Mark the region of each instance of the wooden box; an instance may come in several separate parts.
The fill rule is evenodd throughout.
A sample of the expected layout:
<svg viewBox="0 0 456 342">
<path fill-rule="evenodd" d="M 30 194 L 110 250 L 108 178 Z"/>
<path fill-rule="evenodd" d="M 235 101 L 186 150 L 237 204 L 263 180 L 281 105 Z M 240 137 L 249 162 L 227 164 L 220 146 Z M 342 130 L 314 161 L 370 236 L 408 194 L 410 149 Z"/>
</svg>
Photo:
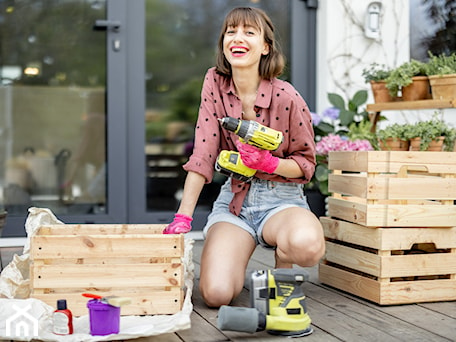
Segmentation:
<svg viewBox="0 0 456 342">
<path fill-rule="evenodd" d="M 333 171 L 329 176 L 329 191 L 333 193 L 332 197 L 328 199 L 328 216 L 334 217 L 367 226 L 394 227 L 405 227 L 428 226 L 439 227 L 456 226 L 456 207 L 454 203 L 456 196 L 456 152 L 422 152 L 380 151 L 364 151 L 362 152 L 330 152 L 328 168 Z"/>
<path fill-rule="evenodd" d="M 133 303 L 121 307 L 121 315 L 138 315 L 173 314 L 181 310 L 184 297 L 183 287 L 184 283 L 184 235 L 162 235 L 165 225 L 114 225 L 92 224 L 90 225 L 56 225 L 42 226 L 35 236 L 31 237 L 31 297 L 39 299 L 54 307 L 58 299 L 66 299 L 69 307 L 75 316 L 88 315 L 87 302 L 90 299 L 82 296 L 84 292 L 108 296 L 112 295 L 131 298 Z"/>
<path fill-rule="evenodd" d="M 326 239 L 326 253 L 325 258 L 319 265 L 320 282 L 383 305 L 456 300 L 456 227 L 436 228 L 371 228 L 348 222 L 325 217 L 321 217 Z"/>
</svg>

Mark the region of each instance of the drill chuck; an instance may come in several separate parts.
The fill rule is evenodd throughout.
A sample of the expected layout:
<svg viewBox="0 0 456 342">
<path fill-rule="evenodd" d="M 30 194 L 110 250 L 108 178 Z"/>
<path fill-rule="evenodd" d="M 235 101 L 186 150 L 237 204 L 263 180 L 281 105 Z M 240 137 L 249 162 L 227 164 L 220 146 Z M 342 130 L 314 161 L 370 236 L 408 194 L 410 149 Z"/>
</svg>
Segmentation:
<svg viewBox="0 0 456 342">
<path fill-rule="evenodd" d="M 249 144 L 265 150 L 275 150 L 279 147 L 283 140 L 283 136 L 282 132 L 273 129 L 262 125 L 255 121 L 251 120 L 241 120 L 231 117 L 225 117 L 220 120 L 222 127 L 232 132 L 233 132 Z"/>
</svg>

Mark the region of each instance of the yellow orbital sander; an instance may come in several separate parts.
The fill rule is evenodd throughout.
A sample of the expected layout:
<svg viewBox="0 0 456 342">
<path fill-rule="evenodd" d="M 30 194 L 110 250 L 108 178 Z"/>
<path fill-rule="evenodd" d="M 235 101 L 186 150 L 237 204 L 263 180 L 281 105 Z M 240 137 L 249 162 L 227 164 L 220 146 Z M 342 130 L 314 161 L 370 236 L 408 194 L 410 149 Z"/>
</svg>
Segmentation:
<svg viewBox="0 0 456 342">
<path fill-rule="evenodd" d="M 305 296 L 301 286 L 308 277 L 306 272 L 295 269 L 276 269 L 272 270 L 262 270 L 253 272 L 250 281 L 250 294 L 251 308 L 225 306 L 221 306 L 219 310 L 217 323 L 220 330 L 236 331 L 241 332 L 253 333 L 266 330 L 269 334 L 292 337 L 300 337 L 310 335 L 313 331 L 311 324 L 311 320 L 307 312 L 305 301 Z"/>
</svg>

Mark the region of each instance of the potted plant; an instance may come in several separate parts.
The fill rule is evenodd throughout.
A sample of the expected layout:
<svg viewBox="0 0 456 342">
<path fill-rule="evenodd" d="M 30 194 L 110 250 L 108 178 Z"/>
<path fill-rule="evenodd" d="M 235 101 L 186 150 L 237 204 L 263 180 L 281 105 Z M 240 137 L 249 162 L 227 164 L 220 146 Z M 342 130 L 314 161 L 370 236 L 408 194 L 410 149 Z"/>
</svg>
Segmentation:
<svg viewBox="0 0 456 342">
<path fill-rule="evenodd" d="M 384 150 L 401 151 L 405 151 L 409 150 L 410 129 L 408 124 L 401 124 L 396 123 L 389 125 L 382 129 L 378 130 L 376 134 L 379 144 L 380 149 Z"/>
<path fill-rule="evenodd" d="M 426 72 L 430 81 L 432 97 L 434 99 L 439 99 L 456 98 L 456 53 L 452 53 L 451 55 L 445 55 L 443 54 L 436 56 L 429 52 L 429 59 L 426 65 Z"/>
<path fill-rule="evenodd" d="M 398 67 L 392 70 L 386 80 L 386 86 L 389 90 L 391 96 L 398 96 L 400 90 L 402 93 L 402 99 L 405 101 L 413 101 L 431 98 L 430 86 L 425 63 L 413 59 L 404 63 Z"/>
<path fill-rule="evenodd" d="M 442 120 L 435 117 L 427 121 L 421 121 L 409 127 L 410 145 L 410 151 L 440 151 L 444 150 L 449 151 L 453 150 L 453 148 L 456 136 L 456 130 L 448 124 Z"/>
<path fill-rule="evenodd" d="M 386 88 L 386 79 L 390 73 L 390 69 L 383 65 L 374 62 L 370 64 L 368 68 L 363 69 L 362 74 L 364 78 L 366 83 L 370 83 L 374 98 L 375 103 L 379 103 L 390 102 L 394 100 L 390 94 L 388 88 Z"/>
</svg>

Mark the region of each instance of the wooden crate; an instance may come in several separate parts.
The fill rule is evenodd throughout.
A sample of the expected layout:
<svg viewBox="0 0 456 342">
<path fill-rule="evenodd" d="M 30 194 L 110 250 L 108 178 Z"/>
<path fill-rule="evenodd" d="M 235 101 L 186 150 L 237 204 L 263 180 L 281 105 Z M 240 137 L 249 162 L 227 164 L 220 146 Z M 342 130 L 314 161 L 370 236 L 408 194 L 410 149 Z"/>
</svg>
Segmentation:
<svg viewBox="0 0 456 342">
<path fill-rule="evenodd" d="M 31 240 L 31 297 L 39 299 L 55 307 L 57 299 L 66 299 L 69 307 L 75 316 L 89 314 L 86 305 L 88 299 L 80 295 L 85 292 L 107 296 L 111 295 L 132 297 L 132 304 L 121 307 L 121 315 L 138 315 L 173 314 L 181 310 L 183 302 L 184 267 L 182 262 L 184 254 L 184 235 L 162 235 L 165 225 L 118 225 L 90 224 L 88 225 L 56 225 L 42 226 Z"/>
<path fill-rule="evenodd" d="M 383 305 L 456 300 L 456 227 L 434 228 L 373 228 L 360 225 L 327 217 L 320 217 L 326 237 L 326 256 L 319 266 L 319 276 L 321 282 L 377 303 Z"/>
<path fill-rule="evenodd" d="M 389 151 L 365 151 L 363 152 L 330 152 L 328 168 L 333 171 L 329 176 L 329 191 L 333 193 L 328 202 L 328 215 L 337 218 L 367 226 L 396 227 L 405 227 L 428 226 L 439 227 L 456 226 L 456 207 L 454 203 L 456 196 L 456 152 L 411 152 Z"/>
</svg>

